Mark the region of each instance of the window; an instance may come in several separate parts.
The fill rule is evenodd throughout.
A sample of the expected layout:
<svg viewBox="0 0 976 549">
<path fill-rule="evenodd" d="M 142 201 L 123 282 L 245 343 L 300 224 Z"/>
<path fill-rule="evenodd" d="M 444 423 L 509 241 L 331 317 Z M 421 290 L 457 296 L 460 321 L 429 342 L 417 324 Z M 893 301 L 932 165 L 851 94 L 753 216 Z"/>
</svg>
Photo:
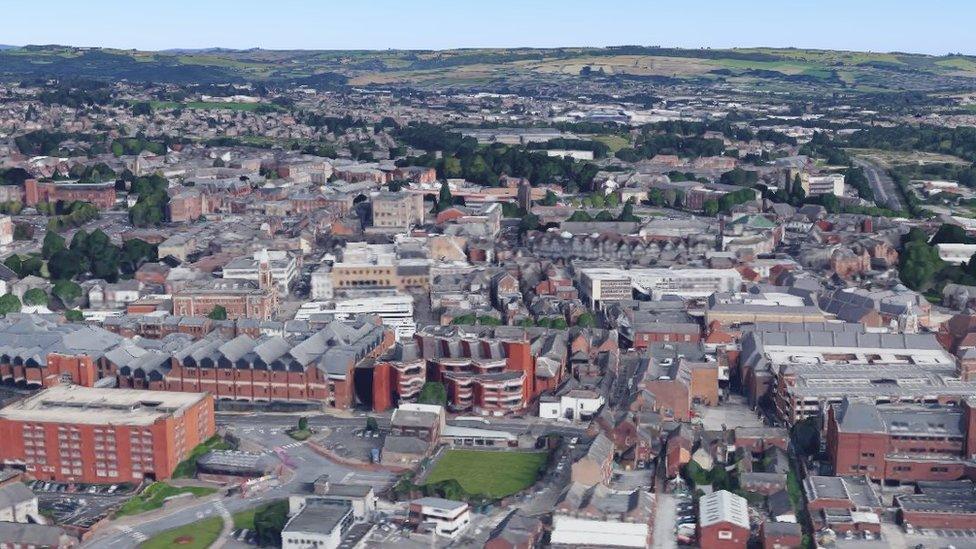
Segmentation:
<svg viewBox="0 0 976 549">
<path fill-rule="evenodd" d="M 728 530 L 722 530 L 718 532 L 718 539 L 727 540 L 731 540 L 732 538 L 732 532 Z"/>
</svg>

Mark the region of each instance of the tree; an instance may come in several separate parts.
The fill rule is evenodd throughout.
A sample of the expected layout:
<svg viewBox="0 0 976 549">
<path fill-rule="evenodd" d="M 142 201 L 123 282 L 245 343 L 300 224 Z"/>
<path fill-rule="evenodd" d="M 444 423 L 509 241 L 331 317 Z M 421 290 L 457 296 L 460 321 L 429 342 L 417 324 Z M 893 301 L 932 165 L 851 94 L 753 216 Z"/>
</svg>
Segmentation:
<svg viewBox="0 0 976 549">
<path fill-rule="evenodd" d="M 308 418 L 305 416 L 301 416 L 298 421 L 298 429 L 301 431 L 307 431 L 309 427 L 308 422 Z"/>
<path fill-rule="evenodd" d="M 15 295 L 8 293 L 0 297 L 0 314 L 6 315 L 6 314 L 14 312 L 20 312 L 22 306 L 20 301 Z"/>
<path fill-rule="evenodd" d="M 281 546 L 281 533 L 288 519 L 288 500 L 283 500 L 272 503 L 260 508 L 255 512 L 254 519 L 254 527 L 258 542 L 263 545 L 274 546 Z"/>
<path fill-rule="evenodd" d="M 379 428 L 378 423 L 375 417 L 369 416 L 366 420 L 366 430 L 370 432 L 378 432 Z"/>
<path fill-rule="evenodd" d="M 549 206 L 555 206 L 558 202 L 558 196 L 551 190 L 547 190 L 544 197 L 541 202 L 542 205 Z"/>
<path fill-rule="evenodd" d="M 452 206 L 454 201 L 448 182 L 443 181 L 438 195 L 437 208 L 438 212 L 442 211 Z"/>
<path fill-rule="evenodd" d="M 965 244 L 970 244 L 975 241 L 968 236 L 965 230 L 960 226 L 952 224 L 943 223 L 929 242 L 933 245 L 944 243 Z"/>
<path fill-rule="evenodd" d="M 53 280 L 70 280 L 74 278 L 85 271 L 87 260 L 84 256 L 69 250 L 63 249 L 54 253 L 48 262 L 48 269 Z"/>
<path fill-rule="evenodd" d="M 215 305 L 208 315 L 208 318 L 220 321 L 227 320 L 227 311 L 225 307 L 221 305 Z"/>
<path fill-rule="evenodd" d="M 539 219 L 537 215 L 529 213 L 522 218 L 519 224 L 519 232 L 525 232 L 539 229 L 540 224 Z"/>
<path fill-rule="evenodd" d="M 445 406 L 447 402 L 447 394 L 445 386 L 439 382 L 426 382 L 423 386 L 418 396 L 417 403 Z"/>
<path fill-rule="evenodd" d="M 52 290 L 52 294 L 58 297 L 65 306 L 67 307 L 74 303 L 82 294 L 82 290 L 81 286 L 68 280 L 58 280 L 55 284 Z"/>
<path fill-rule="evenodd" d="M 703 211 L 706 216 L 714 217 L 718 214 L 719 210 L 719 203 L 715 200 L 711 199 L 705 201 L 703 205 Z"/>
<path fill-rule="evenodd" d="M 29 224 L 25 223 L 16 223 L 14 226 L 14 231 L 13 236 L 15 240 L 32 240 L 34 235 L 34 231 L 33 227 Z"/>
<path fill-rule="evenodd" d="M 579 315 L 576 320 L 576 325 L 580 327 L 587 328 L 591 328 L 595 326 L 595 319 L 592 313 L 587 312 Z"/>
<path fill-rule="evenodd" d="M 57 252 L 65 250 L 65 239 L 54 231 L 48 230 L 43 240 L 42 247 L 42 255 L 44 259 L 51 259 Z"/>
<path fill-rule="evenodd" d="M 25 305 L 38 306 L 47 306 L 49 302 L 49 297 L 43 289 L 39 288 L 33 288 L 26 291 L 23 296 L 23 302 Z"/>
<path fill-rule="evenodd" d="M 40 277 L 43 266 L 43 261 L 39 256 L 32 255 L 24 259 L 22 263 L 21 277 L 32 275 Z"/>
<path fill-rule="evenodd" d="M 899 271 L 902 282 L 911 289 L 918 291 L 923 289 L 943 267 L 943 262 L 939 256 L 936 248 L 923 242 L 914 241 L 907 244 L 904 253 L 900 255 Z"/>
<path fill-rule="evenodd" d="M 70 322 L 79 322 L 84 321 L 84 316 L 82 311 L 75 309 L 69 309 L 65 311 L 65 319 Z"/>
<path fill-rule="evenodd" d="M 4 265 L 12 271 L 22 278 L 24 276 L 22 273 L 22 261 L 19 255 L 13 254 L 4 261 Z"/>
</svg>

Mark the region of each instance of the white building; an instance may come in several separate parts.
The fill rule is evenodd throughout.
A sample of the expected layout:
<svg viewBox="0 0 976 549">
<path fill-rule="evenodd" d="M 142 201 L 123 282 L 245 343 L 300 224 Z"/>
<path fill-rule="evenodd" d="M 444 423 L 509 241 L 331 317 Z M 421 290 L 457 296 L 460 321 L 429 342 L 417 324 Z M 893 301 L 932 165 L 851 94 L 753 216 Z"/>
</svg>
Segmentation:
<svg viewBox="0 0 976 549">
<path fill-rule="evenodd" d="M 326 302 L 318 301 L 309 302 L 302 305 L 295 316 L 295 320 L 309 320 L 313 318 L 320 318 L 331 317 L 338 320 L 346 320 L 351 319 L 358 315 L 367 314 L 379 317 L 385 325 L 393 329 L 398 339 L 412 338 L 416 331 L 416 323 L 413 316 L 414 310 L 414 302 L 412 296 L 393 293 L 389 295 L 344 299 Z"/>
<path fill-rule="evenodd" d="M 0 215 L 0 247 L 7 246 L 13 243 L 14 237 L 14 225 L 12 219 L 9 215 Z"/>
<path fill-rule="evenodd" d="M 976 244 L 944 243 L 935 244 L 940 258 L 946 262 L 958 265 L 969 262 L 976 250 Z"/>
<path fill-rule="evenodd" d="M 452 539 L 458 538 L 470 522 L 470 509 L 468 503 L 433 497 L 426 497 L 413 500 L 409 503 L 408 522 L 412 525 L 430 530 L 440 536 Z"/>
<path fill-rule="evenodd" d="M 331 277 L 331 267 L 326 265 L 321 266 L 311 274 L 311 295 L 312 299 L 320 300 L 331 299 L 334 297 L 334 286 Z"/>
<path fill-rule="evenodd" d="M 350 502 L 344 501 L 309 500 L 305 506 L 286 523 L 281 535 L 283 549 L 304 549 L 312 547 L 319 549 L 335 549 L 339 547 L 343 537 L 354 522 L 353 510 Z"/>
<path fill-rule="evenodd" d="M 808 196 L 814 196 L 832 194 L 838 197 L 844 196 L 845 186 L 845 179 L 843 174 L 827 174 L 826 175 L 810 176 L 805 178 L 801 178 L 801 185 Z"/>
<path fill-rule="evenodd" d="M 590 418 L 596 414 L 605 402 L 603 395 L 593 390 L 576 389 L 568 392 L 558 398 L 540 400 L 539 411 L 539 417 L 546 419 L 560 419 L 578 422 Z"/>
<path fill-rule="evenodd" d="M 223 278 L 232 279 L 242 279 L 260 282 L 260 265 L 264 257 L 268 262 L 272 278 L 278 291 L 282 295 L 287 295 L 290 284 L 296 279 L 298 272 L 297 261 L 292 255 L 285 251 L 265 251 L 257 251 L 250 257 L 242 257 L 234 259 L 223 268 L 222 274 Z"/>
<path fill-rule="evenodd" d="M 38 507 L 38 500 L 35 494 L 25 485 L 21 482 L 15 481 L 0 486 L 0 522 L 14 522 L 18 523 L 41 522 Z"/>
<path fill-rule="evenodd" d="M 580 280 L 583 294 L 593 303 L 609 300 L 629 299 L 633 289 L 648 295 L 656 300 L 666 295 L 673 295 L 685 298 L 698 298 L 707 297 L 716 292 L 727 291 L 738 291 L 742 283 L 741 273 L 734 269 L 711 269 L 691 268 L 687 269 L 649 268 L 638 269 L 594 268 L 581 270 Z"/>
</svg>

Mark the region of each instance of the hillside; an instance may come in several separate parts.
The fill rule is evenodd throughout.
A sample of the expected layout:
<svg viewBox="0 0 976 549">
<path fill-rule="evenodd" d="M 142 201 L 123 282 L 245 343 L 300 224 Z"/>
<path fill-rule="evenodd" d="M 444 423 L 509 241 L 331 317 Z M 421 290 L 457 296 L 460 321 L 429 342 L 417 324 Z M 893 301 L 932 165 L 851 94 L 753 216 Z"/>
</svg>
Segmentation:
<svg viewBox="0 0 976 549">
<path fill-rule="evenodd" d="M 666 83 L 689 83 L 747 88 L 757 86 L 774 91 L 798 86 L 811 90 L 868 92 L 913 90 L 922 91 L 965 89 L 976 83 L 976 57 L 759 48 L 722 50 L 695 50 L 632 46 L 600 48 L 518 49 L 472 49 L 437 51 L 329 51 L 295 50 L 291 51 L 210 49 L 206 50 L 173 50 L 156 52 L 55 46 L 29 46 L 0 50 L 0 79 L 11 81 L 38 78 L 81 78 L 182 83 L 249 82 L 327 87 L 339 84 L 426 87 L 460 86 L 470 88 L 554 84 L 585 77 Z"/>
</svg>

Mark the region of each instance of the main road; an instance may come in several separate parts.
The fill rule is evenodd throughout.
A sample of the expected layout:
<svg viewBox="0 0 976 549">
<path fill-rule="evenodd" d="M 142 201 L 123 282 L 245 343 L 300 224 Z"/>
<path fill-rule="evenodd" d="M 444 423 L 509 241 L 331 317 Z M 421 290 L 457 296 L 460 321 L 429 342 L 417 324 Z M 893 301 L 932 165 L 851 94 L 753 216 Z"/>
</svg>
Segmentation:
<svg viewBox="0 0 976 549">
<path fill-rule="evenodd" d="M 883 166 L 874 161 L 861 157 L 855 157 L 852 162 L 858 167 L 862 169 L 871 187 L 875 197 L 875 202 L 880 206 L 884 207 L 897 211 L 905 211 L 906 207 L 902 198 L 901 193 Z"/>
</svg>

